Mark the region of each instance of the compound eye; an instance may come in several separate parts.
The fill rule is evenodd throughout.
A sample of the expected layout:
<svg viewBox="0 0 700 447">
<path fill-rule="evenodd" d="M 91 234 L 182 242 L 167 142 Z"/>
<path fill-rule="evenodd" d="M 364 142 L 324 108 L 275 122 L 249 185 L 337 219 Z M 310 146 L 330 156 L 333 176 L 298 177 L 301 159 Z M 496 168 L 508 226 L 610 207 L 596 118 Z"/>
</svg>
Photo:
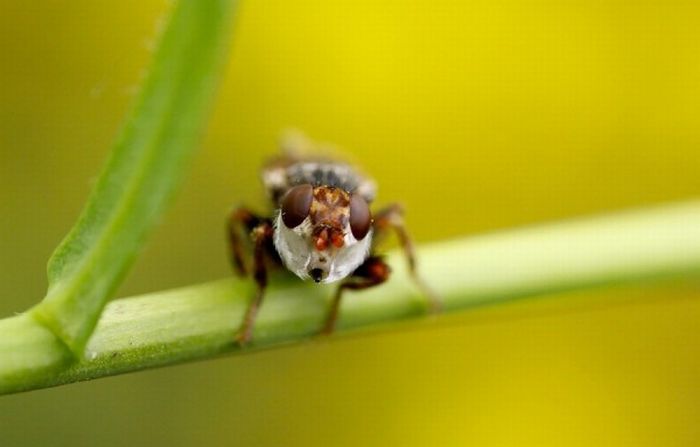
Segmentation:
<svg viewBox="0 0 700 447">
<path fill-rule="evenodd" d="M 349 220 L 352 233 L 356 240 L 361 240 L 368 234 L 372 221 L 371 214 L 367 202 L 362 196 L 354 194 L 351 198 L 350 203 L 350 213 Z"/>
<path fill-rule="evenodd" d="M 313 187 L 308 184 L 296 186 L 290 189 L 281 200 L 281 216 L 284 223 L 288 228 L 295 228 L 305 220 L 309 213 L 313 198 Z"/>
</svg>

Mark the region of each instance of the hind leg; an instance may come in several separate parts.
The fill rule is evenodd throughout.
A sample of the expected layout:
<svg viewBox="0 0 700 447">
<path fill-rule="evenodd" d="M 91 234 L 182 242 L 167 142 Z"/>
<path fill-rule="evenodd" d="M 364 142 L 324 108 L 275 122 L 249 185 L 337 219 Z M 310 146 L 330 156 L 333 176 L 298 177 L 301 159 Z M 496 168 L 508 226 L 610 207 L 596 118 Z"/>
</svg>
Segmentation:
<svg viewBox="0 0 700 447">
<path fill-rule="evenodd" d="M 441 302 L 438 296 L 424 281 L 418 273 L 414 244 L 405 226 L 403 216 L 403 210 L 399 204 L 391 204 L 377 213 L 374 221 L 375 235 L 377 232 L 379 237 L 388 230 L 393 230 L 397 236 L 408 263 L 409 274 L 414 282 L 421 290 L 428 300 L 431 312 L 438 312 L 441 308 Z"/>
</svg>

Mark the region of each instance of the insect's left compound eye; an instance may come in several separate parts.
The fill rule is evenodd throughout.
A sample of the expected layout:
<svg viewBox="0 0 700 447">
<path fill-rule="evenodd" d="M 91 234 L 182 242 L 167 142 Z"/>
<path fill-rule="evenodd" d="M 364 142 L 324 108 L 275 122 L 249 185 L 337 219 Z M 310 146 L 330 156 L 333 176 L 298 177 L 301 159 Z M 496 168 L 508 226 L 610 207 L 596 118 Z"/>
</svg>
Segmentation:
<svg viewBox="0 0 700 447">
<path fill-rule="evenodd" d="M 313 198 L 313 187 L 308 184 L 296 186 L 290 189 L 281 200 L 281 216 L 284 224 L 289 228 L 294 228 L 301 224 L 309 214 Z"/>
<path fill-rule="evenodd" d="M 371 215 L 368 204 L 362 196 L 355 194 L 353 194 L 350 201 L 350 214 L 349 218 L 351 230 L 353 235 L 358 241 L 363 239 L 369 231 L 372 221 Z"/>
</svg>

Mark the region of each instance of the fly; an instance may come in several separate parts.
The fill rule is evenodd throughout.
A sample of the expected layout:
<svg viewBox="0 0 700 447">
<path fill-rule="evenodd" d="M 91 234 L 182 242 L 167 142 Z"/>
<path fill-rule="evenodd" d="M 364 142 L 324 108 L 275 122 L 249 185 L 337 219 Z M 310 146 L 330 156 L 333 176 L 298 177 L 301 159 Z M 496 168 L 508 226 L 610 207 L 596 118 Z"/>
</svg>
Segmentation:
<svg viewBox="0 0 700 447">
<path fill-rule="evenodd" d="M 228 221 L 228 231 L 232 264 L 238 275 L 247 276 L 248 270 L 244 258 L 246 244 L 241 236 L 246 232 L 252 240 L 253 277 L 257 285 L 256 295 L 248 307 L 236 339 L 241 345 L 250 341 L 256 316 L 262 303 L 268 280 L 267 273 L 268 266 L 282 265 L 303 280 L 311 280 L 317 283 L 339 283 L 321 331 L 322 335 L 332 333 L 336 324 L 341 298 L 345 290 L 360 290 L 379 285 L 389 278 L 391 269 L 375 251 L 375 237 L 390 230 L 395 232 L 408 261 L 410 275 L 429 298 L 433 309 L 438 309 L 438 300 L 417 275 L 413 243 L 404 225 L 402 208 L 397 204 L 390 205 L 373 214 L 369 208 L 376 195 L 375 183 L 349 164 L 335 160 L 286 154 L 267 163 L 261 171 L 262 181 L 275 210 L 271 217 L 257 215 L 245 207 L 239 207 L 230 214 Z"/>
</svg>

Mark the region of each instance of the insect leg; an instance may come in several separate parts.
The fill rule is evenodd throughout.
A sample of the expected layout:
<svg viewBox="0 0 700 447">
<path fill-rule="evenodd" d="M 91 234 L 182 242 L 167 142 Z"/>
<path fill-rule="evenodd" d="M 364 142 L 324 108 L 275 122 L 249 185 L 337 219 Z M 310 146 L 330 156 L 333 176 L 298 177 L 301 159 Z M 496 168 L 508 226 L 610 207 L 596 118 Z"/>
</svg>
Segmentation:
<svg viewBox="0 0 700 447">
<path fill-rule="evenodd" d="M 256 294 L 246 310 L 242 324 L 236 337 L 236 341 L 241 345 L 246 343 L 251 340 L 253 326 L 260 306 L 262 302 L 267 283 L 267 271 L 265 263 L 265 254 L 266 246 L 272 238 L 273 234 L 273 227 L 269 222 L 265 221 L 256 226 L 252 231 L 252 235 L 254 243 L 253 260 L 253 276 L 257 285 Z"/>
<path fill-rule="evenodd" d="M 244 251 L 245 247 L 243 239 L 241 237 L 241 230 L 248 234 L 264 219 L 254 214 L 245 207 L 238 207 L 231 212 L 227 221 L 227 230 L 229 241 L 229 249 L 231 262 L 234 269 L 240 276 L 247 276 L 247 269 L 244 260 Z"/>
<path fill-rule="evenodd" d="M 393 229 L 397 236 L 407 260 L 410 275 L 415 283 L 428 298 L 431 312 L 438 312 L 441 308 L 441 301 L 437 295 L 423 280 L 417 272 L 417 265 L 414 245 L 412 240 L 406 229 L 403 218 L 404 210 L 399 204 L 392 204 L 381 210 L 375 215 L 374 222 L 375 233 L 380 233 L 385 232 L 389 229 Z"/>
<path fill-rule="evenodd" d="M 390 274 L 390 268 L 380 257 L 372 256 L 364 261 L 354 272 L 339 285 L 331 303 L 321 334 L 328 335 L 333 332 L 337 319 L 341 298 L 345 290 L 359 290 L 369 288 L 380 284 L 386 281 Z"/>
</svg>

